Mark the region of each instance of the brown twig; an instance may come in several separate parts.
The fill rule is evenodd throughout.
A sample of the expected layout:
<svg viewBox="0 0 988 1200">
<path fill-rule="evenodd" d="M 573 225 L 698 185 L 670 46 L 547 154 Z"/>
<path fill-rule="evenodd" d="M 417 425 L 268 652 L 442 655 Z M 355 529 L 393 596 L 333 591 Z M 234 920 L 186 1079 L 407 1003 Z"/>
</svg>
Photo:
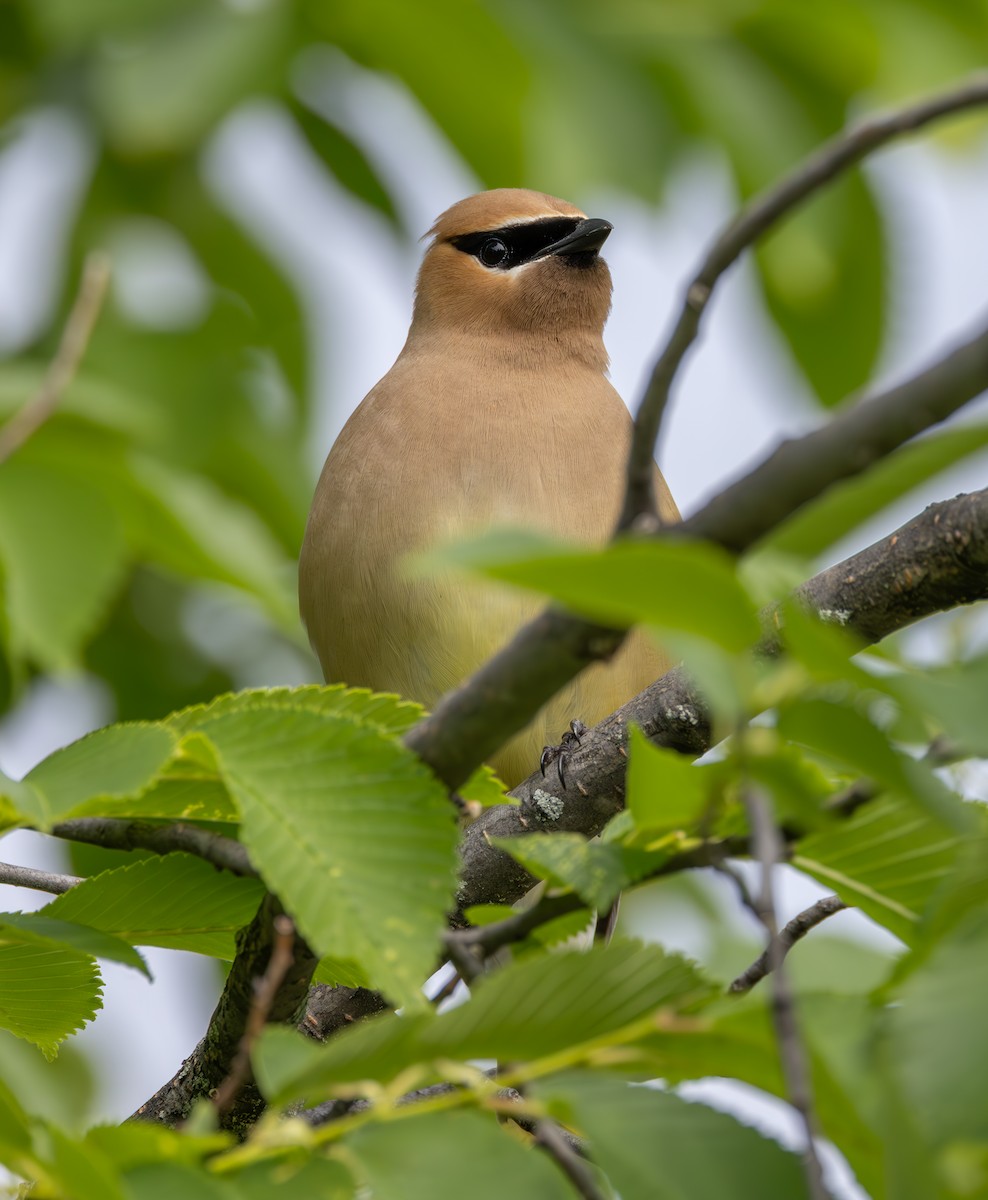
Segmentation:
<svg viewBox="0 0 988 1200">
<path fill-rule="evenodd" d="M 821 899 L 789 921 L 777 935 L 777 944 L 770 952 L 768 948 L 730 984 L 728 991 L 733 994 L 742 994 L 749 991 L 772 971 L 773 955 L 781 962 L 796 943 L 815 927 L 831 916 L 847 908 L 846 904 L 835 894 Z"/>
<path fill-rule="evenodd" d="M 228 1110 L 250 1074 L 250 1058 L 253 1047 L 264 1028 L 276 996 L 293 962 L 294 926 L 290 918 L 282 913 L 273 919 L 274 939 L 267 968 L 262 976 L 254 981 L 254 993 L 243 1034 L 227 1075 L 214 1094 L 213 1103 L 218 1113 L 222 1115 Z"/>
<path fill-rule="evenodd" d="M 750 900 L 752 911 L 766 931 L 768 964 L 772 985 L 771 1010 L 789 1102 L 800 1116 L 807 1140 L 803 1158 L 810 1200 L 829 1200 L 816 1147 L 816 1123 L 807 1057 L 800 1037 L 791 987 L 783 963 L 785 953 L 778 931 L 773 888 L 774 867 L 783 859 L 782 841 L 767 802 L 753 787 L 744 790 L 743 798 L 751 835 L 751 854 L 761 867 L 759 892 Z"/>
<path fill-rule="evenodd" d="M 196 826 L 182 823 L 159 825 L 119 818 L 73 818 L 56 824 L 47 832 L 58 838 L 122 850 L 144 849 L 160 855 L 180 850 L 191 853 L 235 874 L 253 876 L 258 875 L 243 845 L 231 838 L 213 833 Z"/>
<path fill-rule="evenodd" d="M 657 520 L 652 457 L 673 382 L 686 354 L 698 335 L 701 321 L 718 281 L 740 255 L 784 216 L 869 154 L 898 136 L 917 130 L 939 118 L 988 103 L 988 73 L 979 72 L 957 87 L 885 114 L 873 115 L 843 131 L 815 151 L 780 181 L 752 199 L 715 239 L 685 291 L 678 319 L 653 369 L 635 421 L 635 430 L 629 457 L 625 500 L 618 528 L 623 531 L 633 528 L 643 518 Z"/>
<path fill-rule="evenodd" d="M 534 1134 L 536 1144 L 546 1152 L 556 1163 L 572 1184 L 578 1196 L 585 1200 L 604 1200 L 604 1195 L 598 1186 L 593 1170 L 587 1162 L 576 1149 L 561 1127 L 553 1120 L 547 1118 L 536 1121 Z"/>
<path fill-rule="evenodd" d="M 17 865 L 0 862 L 0 885 L 23 887 L 58 895 L 65 893 L 83 881 L 80 877 L 43 871 Z"/>
<path fill-rule="evenodd" d="M 10 419 L 0 430 L 0 462 L 4 462 L 32 436 L 55 412 L 65 390 L 74 378 L 87 348 L 106 295 L 110 276 L 109 258 L 101 251 L 94 251 L 87 257 L 79 290 L 67 320 L 57 349 L 39 389 Z"/>
</svg>

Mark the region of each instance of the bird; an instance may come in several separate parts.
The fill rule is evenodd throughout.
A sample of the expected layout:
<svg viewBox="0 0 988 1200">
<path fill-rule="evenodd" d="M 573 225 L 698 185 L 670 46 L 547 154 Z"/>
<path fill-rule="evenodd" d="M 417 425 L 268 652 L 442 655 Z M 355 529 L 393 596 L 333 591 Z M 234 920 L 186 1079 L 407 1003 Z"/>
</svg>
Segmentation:
<svg viewBox="0 0 988 1200">
<path fill-rule="evenodd" d="M 526 189 L 501 188 L 472 195 L 447 209 L 432 226 L 417 279 L 410 332 L 394 365 L 353 412 L 331 449 L 318 480 L 298 564 L 300 614 L 327 681 L 396 693 L 429 707 L 488 659 L 545 604 L 537 595 L 446 570 L 429 575 L 407 569 L 408 559 L 443 543 L 510 526 L 595 544 L 607 542 L 619 515 L 633 421 L 607 376 L 608 358 L 602 337 L 613 294 L 610 272 L 599 252 L 613 226 L 552 195 Z M 594 724 L 666 671 L 671 663 L 642 631 L 634 631 L 611 661 L 591 666 L 548 702 L 529 725 L 494 756 L 490 763 L 510 788 L 536 770 L 542 749 L 573 719 Z M 657 467 L 656 490 L 660 519 L 672 524 L 680 514 Z"/>
</svg>

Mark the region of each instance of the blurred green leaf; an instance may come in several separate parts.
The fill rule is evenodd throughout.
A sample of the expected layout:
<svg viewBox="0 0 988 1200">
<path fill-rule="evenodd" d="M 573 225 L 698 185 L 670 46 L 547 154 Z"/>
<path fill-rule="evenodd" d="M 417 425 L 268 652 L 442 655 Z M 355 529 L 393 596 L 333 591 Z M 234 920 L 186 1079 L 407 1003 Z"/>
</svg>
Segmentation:
<svg viewBox="0 0 988 1200">
<path fill-rule="evenodd" d="M 3 573 L 6 635 L 12 655 L 27 657 L 53 671 L 64 671 L 78 666 L 82 647 L 108 608 L 115 592 L 122 584 L 127 561 L 127 550 L 120 518 L 97 494 L 68 478 L 16 460 L 6 462 L 0 475 L 0 563 Z"/>
<path fill-rule="evenodd" d="M 916 939 L 920 920 L 936 892 L 953 874 L 964 841 L 957 831 L 935 820 L 923 807 L 906 798 L 885 796 L 868 803 L 850 818 L 828 830 L 810 835 L 796 844 L 791 863 L 816 878 L 823 886 L 834 889 L 847 904 L 855 905 L 910 945 Z"/>
<path fill-rule="evenodd" d="M 429 557 L 430 563 L 467 568 L 493 579 L 544 593 L 589 618 L 622 626 L 642 623 L 696 635 L 732 650 L 743 650 L 758 639 L 759 627 L 752 603 L 738 581 L 730 557 L 712 546 L 703 543 L 623 541 L 601 549 L 567 546 L 536 535 L 511 531 L 498 531 L 490 535 L 442 549 Z"/>
<path fill-rule="evenodd" d="M 127 55 L 97 53 L 91 70 L 94 104 L 114 146 L 124 154 L 139 156 L 174 153 L 194 145 L 233 104 L 276 80 L 276 67 L 284 48 L 289 18 L 288 5 L 278 4 L 239 6 L 208 3 L 170 14 L 168 21 L 133 32 Z M 181 78 L 182 87 L 175 87 L 176 78 Z"/>
<path fill-rule="evenodd" d="M 461 1200 L 468 1193 L 472 1200 L 501 1200 L 506 1193 L 520 1200 L 569 1200 L 573 1193 L 549 1158 L 531 1147 L 524 1147 L 500 1126 L 493 1115 L 455 1111 L 362 1128 L 347 1139 L 347 1150 L 376 1200 Z M 455 1144 L 456 1154 L 449 1153 Z"/>
<path fill-rule="evenodd" d="M 820 554 L 901 496 L 954 464 L 988 446 L 988 425 L 967 425 L 933 433 L 910 443 L 849 481 L 838 483 L 786 520 L 764 539 L 760 545 L 784 553 L 809 557 Z"/>
<path fill-rule="evenodd" d="M 561 1118 L 576 1125 L 589 1141 L 592 1157 L 624 1200 L 676 1200 L 688 1196 L 730 1196 L 739 1200 L 760 1200 L 769 1195 L 795 1200 L 809 1195 L 800 1158 L 732 1117 L 697 1103 L 690 1103 L 668 1092 L 637 1086 L 596 1073 L 570 1073 L 538 1085 L 535 1092 Z"/>
<path fill-rule="evenodd" d="M 694 829 L 709 807 L 710 799 L 708 792 L 711 781 L 711 772 L 690 762 L 688 758 L 669 749 L 653 745 L 636 726 L 629 730 L 629 763 L 626 783 L 627 805 L 639 830 L 661 830 Z"/>
</svg>

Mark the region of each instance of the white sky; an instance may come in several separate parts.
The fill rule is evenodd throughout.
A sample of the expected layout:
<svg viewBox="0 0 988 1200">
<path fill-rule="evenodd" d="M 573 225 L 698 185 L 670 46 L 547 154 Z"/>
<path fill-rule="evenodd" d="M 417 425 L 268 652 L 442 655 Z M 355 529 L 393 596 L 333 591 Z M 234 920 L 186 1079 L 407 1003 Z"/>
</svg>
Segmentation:
<svg viewBox="0 0 988 1200">
<path fill-rule="evenodd" d="M 275 106 L 259 103 L 237 112 L 220 130 L 205 161 L 206 176 L 223 201 L 279 259 L 300 288 L 313 332 L 320 400 L 312 434 L 313 473 L 349 412 L 391 364 L 405 338 L 420 247 L 398 239 L 383 217 L 355 200 L 326 173 Z M 762 308 L 749 266 L 734 270 L 710 311 L 704 337 L 679 384 L 660 448 L 659 461 L 683 511 L 688 511 L 787 433 L 802 430 L 819 418 L 796 371 Z M 985 317 L 988 240 L 983 236 L 988 147 L 962 161 L 921 141 L 885 152 L 870 169 L 892 223 L 894 322 L 880 375 L 889 378 L 913 370 Z M 660 212 L 620 194 L 566 197 L 615 224 L 605 252 L 614 276 L 616 301 L 606 334 L 615 385 L 633 407 L 682 284 L 711 236 L 734 209 L 729 178 L 714 156 L 699 157 L 672 182 Z M 15 352 L 48 321 L 57 291 L 67 209 L 86 181 L 90 151 L 71 121 L 46 113 L 0 154 L 0 351 Z M 345 63 L 335 62 L 336 83 L 326 84 L 325 62 L 316 55 L 299 68 L 298 89 L 360 142 L 396 199 L 406 227 L 420 235 L 441 210 L 478 187 L 476 180 L 400 86 Z M 171 1075 L 204 1028 L 217 980 L 211 965 L 169 952 L 153 952 L 156 986 L 111 964 L 106 969 L 106 1009 L 79 1041 L 114 1054 L 114 1076 L 102 1108 L 110 1118 L 126 1115 Z M 36 686 L 22 711 L 0 726 L 0 767 L 17 777 L 57 745 L 112 717 L 99 690 L 79 680 Z M 197 265 L 165 229 L 146 262 L 128 255 L 126 238 L 119 243 L 118 296 L 139 319 L 154 288 L 201 306 Z M 835 558 L 873 540 L 935 499 L 985 485 L 984 457 L 924 487 L 857 535 Z M 26 833 L 6 839 L 2 857 L 58 869 L 58 857 Z M 809 903 L 818 892 L 790 872 L 783 888 L 784 917 Z M 8 907 L 34 907 L 46 898 L 2 888 Z"/>
</svg>

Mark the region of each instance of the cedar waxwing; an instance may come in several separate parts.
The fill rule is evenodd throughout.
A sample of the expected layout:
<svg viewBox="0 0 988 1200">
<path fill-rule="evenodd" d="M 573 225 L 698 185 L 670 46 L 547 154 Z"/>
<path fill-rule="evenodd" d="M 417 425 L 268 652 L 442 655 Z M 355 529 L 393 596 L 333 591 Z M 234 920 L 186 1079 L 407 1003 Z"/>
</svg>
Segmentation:
<svg viewBox="0 0 988 1200">
<path fill-rule="evenodd" d="M 502 646 L 544 603 L 535 595 L 450 573 L 428 577 L 408 571 L 404 559 L 439 543 L 499 526 L 524 526 L 567 539 L 603 543 L 612 532 L 620 509 L 632 422 L 628 411 L 606 376 L 608 360 L 601 336 L 611 300 L 611 274 L 598 252 L 612 227 L 557 198 L 529 190 L 499 189 L 466 198 L 438 218 L 419 273 L 410 333 L 395 364 L 350 417 L 326 459 L 311 509 L 300 558 L 300 611 L 327 680 L 392 692 L 431 706 Z M 610 663 L 593 666 L 560 692 L 492 761 L 509 787 L 535 770 L 543 744 L 555 742 L 573 717 L 594 724 L 663 673 L 670 665 L 643 634 L 635 633 Z M 672 522 L 679 514 L 664 481 L 656 477 L 661 517 Z"/>
</svg>

